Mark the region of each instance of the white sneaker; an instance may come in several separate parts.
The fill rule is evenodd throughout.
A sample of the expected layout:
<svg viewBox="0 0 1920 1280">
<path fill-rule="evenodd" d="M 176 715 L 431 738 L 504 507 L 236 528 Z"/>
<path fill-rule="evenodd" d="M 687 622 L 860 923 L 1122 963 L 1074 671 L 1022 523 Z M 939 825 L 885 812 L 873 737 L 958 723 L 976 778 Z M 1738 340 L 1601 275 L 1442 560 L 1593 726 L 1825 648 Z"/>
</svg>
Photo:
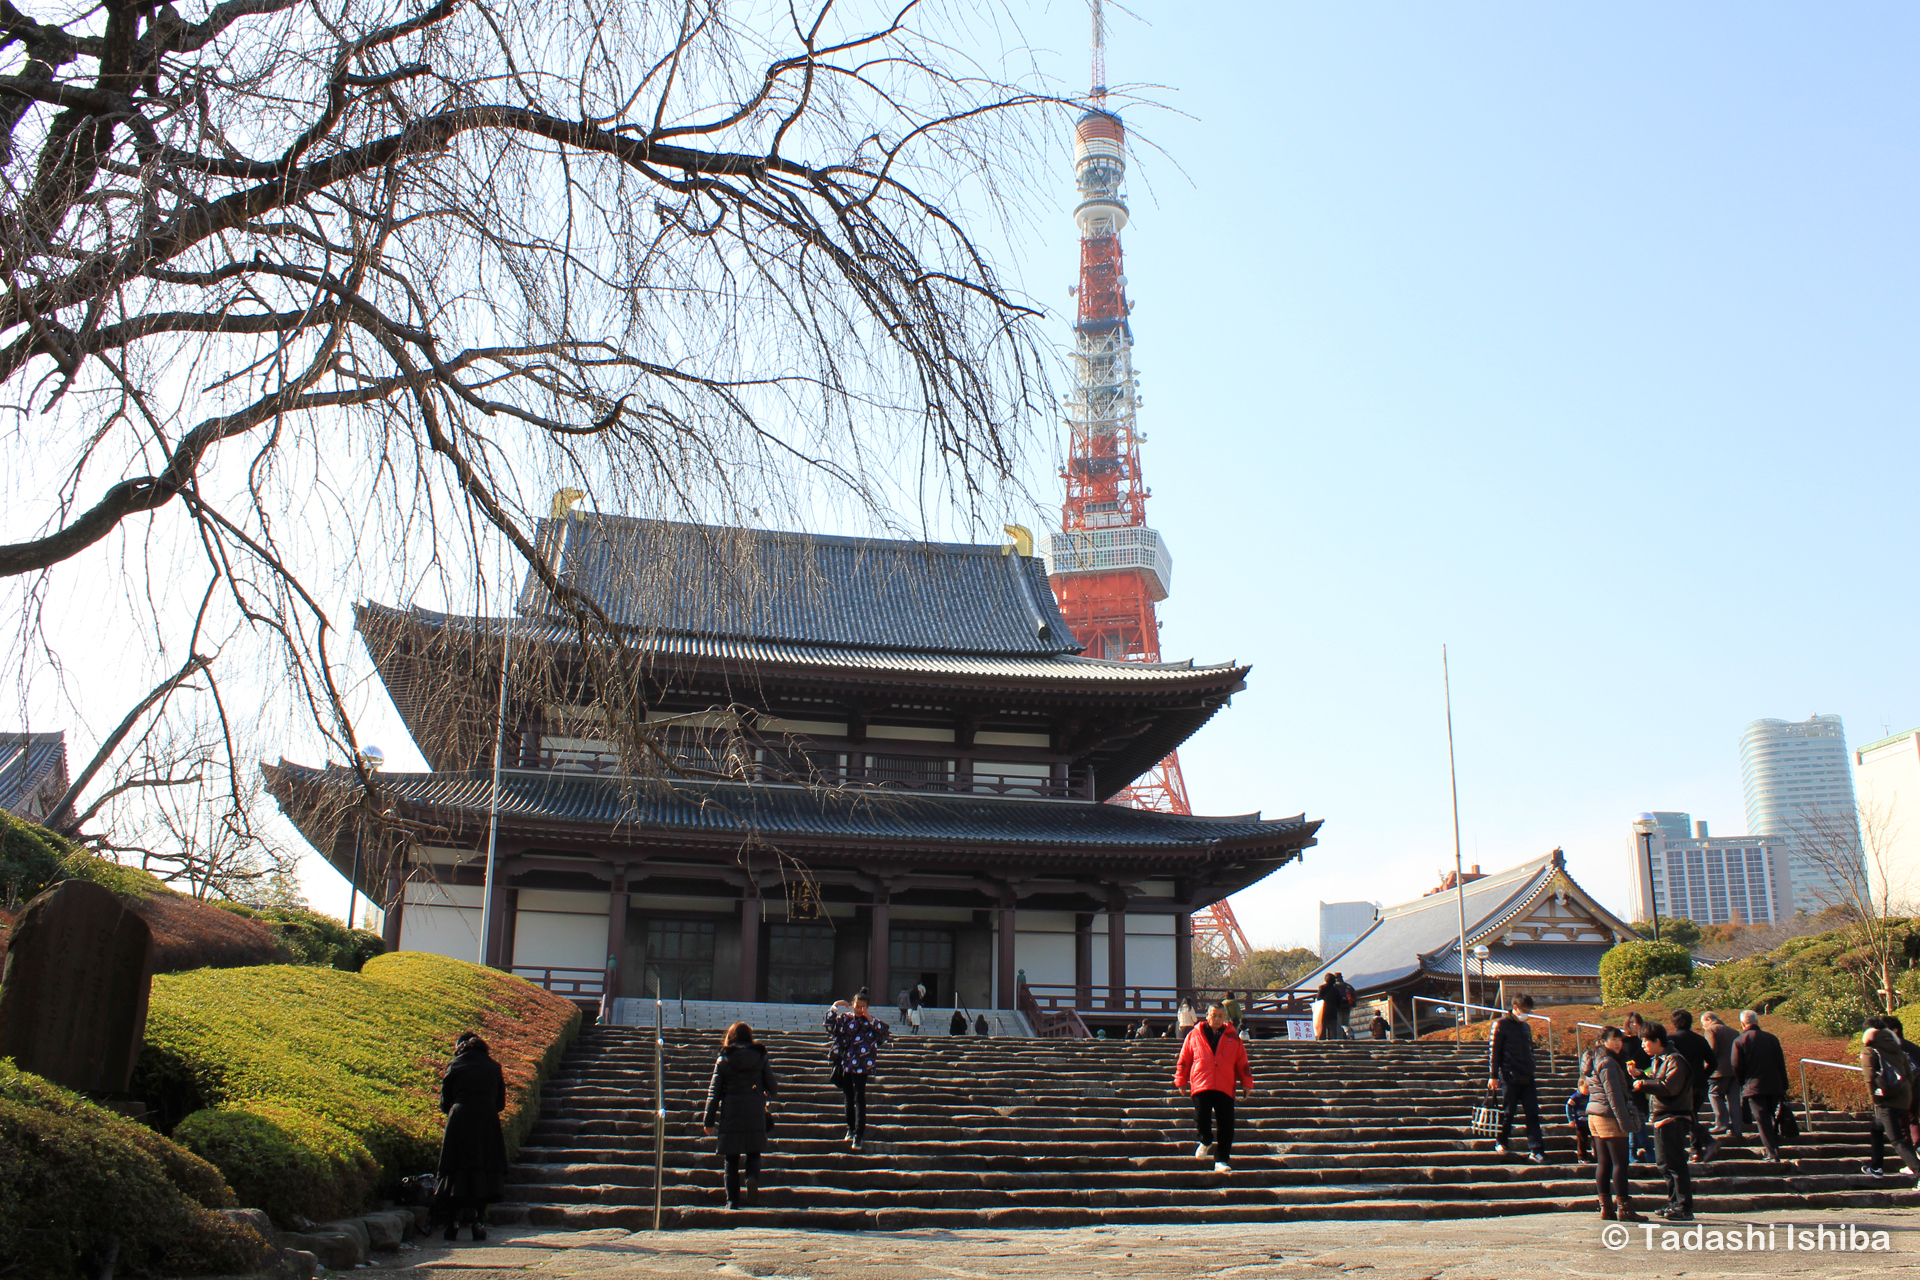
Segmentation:
<svg viewBox="0 0 1920 1280">
<path fill-rule="evenodd" d="M 1228 1174 L 1232 1171 L 1227 1163 L 1216 1161 L 1213 1167 L 1213 1171 L 1218 1174 Z"/>
<path fill-rule="evenodd" d="M 1205 1159 L 1210 1158 L 1213 1154 L 1213 1147 L 1206 1144 L 1198 1144 L 1193 1155 L 1197 1159 Z"/>
</svg>

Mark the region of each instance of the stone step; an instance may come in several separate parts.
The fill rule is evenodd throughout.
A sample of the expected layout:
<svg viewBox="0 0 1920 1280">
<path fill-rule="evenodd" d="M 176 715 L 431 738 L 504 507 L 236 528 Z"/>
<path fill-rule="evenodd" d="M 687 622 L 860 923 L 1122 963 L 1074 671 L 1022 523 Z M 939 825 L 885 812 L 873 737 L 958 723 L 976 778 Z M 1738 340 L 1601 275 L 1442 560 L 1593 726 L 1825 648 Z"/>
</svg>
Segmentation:
<svg viewBox="0 0 1920 1280">
<path fill-rule="evenodd" d="M 1429 1044 L 1255 1042 L 1250 1048 L 1260 1092 L 1242 1108 L 1232 1175 L 1218 1175 L 1191 1155 L 1191 1109 L 1171 1091 L 1173 1042 L 1053 1041 L 897 1036 L 870 1091 L 871 1122 L 864 1152 L 849 1153 L 840 1134 L 841 1095 L 826 1083 L 825 1037 L 800 1028 L 764 1036 L 782 1077 L 781 1118 L 758 1210 L 719 1210 L 720 1162 L 695 1123 L 715 1055 L 712 1033 L 669 1030 L 661 1050 L 668 1128 L 662 1198 L 668 1225 L 993 1226 L 1086 1222 L 1253 1221 L 1278 1217 L 1458 1217 L 1592 1208 L 1591 1166 L 1574 1166 L 1560 1105 L 1573 1083 L 1566 1059 L 1539 1062 L 1539 1089 L 1553 1163 L 1540 1166 L 1496 1153 L 1463 1124 L 1484 1093 L 1484 1048 Z M 651 1030 L 601 1026 L 580 1037 L 545 1090 L 544 1108 L 509 1177 L 521 1207 L 494 1210 L 540 1225 L 639 1226 L 651 1224 L 655 1042 Z M 1909 1182 L 1862 1177 L 1867 1132 L 1862 1117 L 1818 1115 L 1819 1130 L 1789 1147 L 1786 1167 L 1762 1163 L 1750 1141 L 1693 1170 L 1699 1207 L 1792 1208 L 1822 1203 L 1866 1207 L 1916 1198 Z M 1635 1193 L 1656 1204 L 1665 1194 L 1657 1169 L 1634 1166 Z"/>
<path fill-rule="evenodd" d="M 672 1206 L 664 1209 L 662 1225 L 669 1229 L 790 1228 L 821 1230 L 931 1230 L 1057 1228 L 1109 1225 L 1375 1219 L 1416 1220 L 1465 1219 L 1528 1213 L 1592 1213 L 1592 1194 L 1497 1202 L 1423 1199 L 1353 1199 L 1333 1203 L 1291 1206 L 1212 1204 L 1196 1207 L 1106 1207 L 963 1209 L 900 1208 L 879 1210 L 741 1209 Z M 1920 1205 L 1920 1194 L 1863 1191 L 1808 1194 L 1780 1193 L 1695 1198 L 1698 1214 L 1757 1214 L 1807 1208 L 1893 1208 Z M 651 1225 L 651 1206 L 502 1205 L 490 1209 L 490 1220 L 575 1230 L 606 1229 L 641 1230 Z"/>
</svg>

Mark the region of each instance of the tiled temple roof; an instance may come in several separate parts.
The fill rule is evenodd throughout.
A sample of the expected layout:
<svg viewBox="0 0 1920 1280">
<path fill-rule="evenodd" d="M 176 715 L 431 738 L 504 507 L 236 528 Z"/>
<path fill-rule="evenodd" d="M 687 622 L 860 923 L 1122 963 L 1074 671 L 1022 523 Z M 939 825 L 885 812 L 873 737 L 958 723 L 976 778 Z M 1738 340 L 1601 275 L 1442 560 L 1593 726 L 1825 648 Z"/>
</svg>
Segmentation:
<svg viewBox="0 0 1920 1280">
<path fill-rule="evenodd" d="M 591 598 L 620 626 L 640 631 L 750 642 L 958 655 L 1045 656 L 1078 652 L 1080 648 L 1060 614 L 1041 559 L 1005 553 L 999 545 L 926 543 L 706 526 L 601 514 L 578 514 L 538 523 L 537 540 L 564 580 Z M 544 589 L 530 575 L 518 609 L 527 618 L 562 618 Z"/>
<path fill-rule="evenodd" d="M 56 778 L 64 778 L 66 767 L 66 750 L 63 732 L 55 731 L 34 733 L 0 732 L 0 809 L 25 816 L 27 807 L 36 795 Z"/>
</svg>

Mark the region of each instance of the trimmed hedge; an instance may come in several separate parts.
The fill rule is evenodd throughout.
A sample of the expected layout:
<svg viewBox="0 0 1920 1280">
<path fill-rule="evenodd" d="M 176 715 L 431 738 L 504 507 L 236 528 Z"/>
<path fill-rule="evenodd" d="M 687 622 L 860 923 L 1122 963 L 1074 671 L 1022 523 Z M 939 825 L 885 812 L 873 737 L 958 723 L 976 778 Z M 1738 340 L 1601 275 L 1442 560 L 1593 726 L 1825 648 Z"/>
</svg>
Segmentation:
<svg viewBox="0 0 1920 1280">
<path fill-rule="evenodd" d="M 250 1207 L 263 1208 L 276 1222 L 291 1223 L 299 1217 L 325 1220 L 353 1215 L 367 1203 L 379 1180 L 380 1167 L 363 1141 L 345 1128 L 280 1102 L 247 1102 L 237 1106 L 197 1111 L 175 1128 L 173 1138 L 217 1167 L 234 1185 L 246 1188 Z"/>
<path fill-rule="evenodd" d="M 1614 946 L 1602 956 L 1599 965 L 1603 1003 L 1612 1006 L 1638 1000 L 1648 995 L 1649 987 L 1659 979 L 1670 976 L 1678 978 L 1681 986 L 1691 980 L 1693 970 L 1691 957 L 1684 947 L 1665 942 L 1631 941 Z"/>
<path fill-rule="evenodd" d="M 0 907 L 9 903 L 23 904 L 58 881 L 76 878 L 90 880 L 124 896 L 142 899 L 166 892 L 161 882 L 146 872 L 114 863 L 75 846 L 55 833 L 0 809 Z"/>
<path fill-rule="evenodd" d="M 375 1188 L 391 1190 L 401 1177 L 432 1170 L 443 1125 L 437 1104 L 439 1075 L 459 1031 L 472 1028 L 487 1040 L 506 1073 L 509 1099 L 503 1125 L 511 1154 L 537 1117 L 539 1089 L 579 1027 L 580 1013 L 571 1002 L 501 972 L 427 953 L 404 952 L 374 957 L 360 974 L 292 965 L 203 971 L 156 977 L 136 1086 L 182 1143 L 218 1166 L 245 1204 L 265 1209 L 284 1224 L 297 1215 L 320 1220 L 355 1211 Z"/>
<path fill-rule="evenodd" d="M 211 1165 L 150 1130 L 0 1060 L 0 1261 L 0 1270 L 9 1275 L 66 1278 L 91 1273 L 91 1264 L 116 1237 L 122 1271 L 155 1270 L 172 1274 L 252 1271 L 266 1263 L 270 1249 L 257 1233 L 213 1211 L 234 1205 L 234 1195 Z"/>
<path fill-rule="evenodd" d="M 235 967 L 289 963 L 359 970 L 367 959 L 385 949 L 380 936 L 306 909 L 287 907 L 255 908 L 228 902 L 205 902 L 177 893 L 149 873 L 99 858 L 49 830 L 0 811 L 0 960 L 4 954 L 14 915 L 5 909 L 9 899 L 22 904 L 61 879 L 87 879 L 111 889 L 149 925 L 153 940 L 153 971 L 158 974 L 210 967 Z"/>
<path fill-rule="evenodd" d="M 354 929 L 339 920 L 307 909 L 281 906 L 254 907 L 228 901 L 209 904 L 222 911 L 264 924 L 276 935 L 285 959 L 295 964 L 325 966 L 358 973 L 368 960 L 384 952 L 385 946 L 382 935 L 366 930 Z"/>
</svg>

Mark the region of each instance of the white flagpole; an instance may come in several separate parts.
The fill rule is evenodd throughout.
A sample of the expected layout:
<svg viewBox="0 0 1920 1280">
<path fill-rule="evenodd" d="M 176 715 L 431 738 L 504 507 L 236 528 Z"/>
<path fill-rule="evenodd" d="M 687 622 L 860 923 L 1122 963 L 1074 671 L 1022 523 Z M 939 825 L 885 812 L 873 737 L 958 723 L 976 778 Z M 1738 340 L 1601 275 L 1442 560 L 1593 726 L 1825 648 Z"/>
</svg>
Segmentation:
<svg viewBox="0 0 1920 1280">
<path fill-rule="evenodd" d="M 1456 893 L 1459 923 L 1459 950 L 1461 973 L 1462 1005 L 1462 1026 L 1470 1019 L 1470 1000 L 1469 979 L 1466 964 L 1466 924 L 1463 870 L 1458 805 L 1457 776 L 1455 768 L 1453 728 L 1451 714 L 1450 679 L 1446 647 L 1443 643 L 1443 685 L 1445 690 L 1450 782 L 1452 801 L 1453 830 L 1456 856 Z"/>
<path fill-rule="evenodd" d="M 502 672 L 500 680 L 496 733 L 496 746 L 492 774 L 489 829 L 483 883 L 483 902 L 478 961 L 484 967 L 488 962 L 488 948 L 491 928 L 492 888 L 494 882 L 501 792 L 501 776 L 503 764 L 507 686 L 512 654 L 511 634 L 512 618 L 510 614 L 504 621 Z"/>
</svg>

